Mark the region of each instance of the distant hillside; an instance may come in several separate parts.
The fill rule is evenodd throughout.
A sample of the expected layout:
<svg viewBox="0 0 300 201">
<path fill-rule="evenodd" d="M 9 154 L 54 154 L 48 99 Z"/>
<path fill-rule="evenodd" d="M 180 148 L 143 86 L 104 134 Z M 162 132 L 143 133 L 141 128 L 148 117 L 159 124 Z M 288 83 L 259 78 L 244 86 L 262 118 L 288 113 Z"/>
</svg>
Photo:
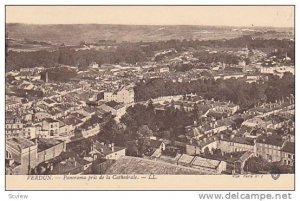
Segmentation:
<svg viewBox="0 0 300 201">
<path fill-rule="evenodd" d="M 247 34 L 253 35 L 260 34 L 260 37 L 264 35 L 268 31 L 268 37 L 272 36 L 276 37 L 276 33 L 281 32 L 278 37 L 293 38 L 294 34 L 292 29 L 259 28 L 252 28 L 250 29 L 244 28 L 201 26 L 180 25 L 166 26 L 154 25 L 149 26 L 143 25 L 108 25 L 94 24 L 48 25 L 10 24 L 6 24 L 6 33 L 9 38 L 24 39 L 43 41 L 49 41 L 60 44 L 63 43 L 71 45 L 78 44 L 82 41 L 91 42 L 96 42 L 99 40 L 117 40 L 118 42 L 125 41 L 135 42 L 138 41 L 151 41 L 175 39 L 197 39 L 201 40 L 220 39 L 228 39 L 238 37 Z"/>
</svg>

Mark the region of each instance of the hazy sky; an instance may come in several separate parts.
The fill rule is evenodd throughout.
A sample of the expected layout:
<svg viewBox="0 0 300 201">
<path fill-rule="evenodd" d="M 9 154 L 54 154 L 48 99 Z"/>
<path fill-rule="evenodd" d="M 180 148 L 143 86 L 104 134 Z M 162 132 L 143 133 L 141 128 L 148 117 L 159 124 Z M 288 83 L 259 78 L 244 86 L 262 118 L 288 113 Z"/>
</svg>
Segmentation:
<svg viewBox="0 0 300 201">
<path fill-rule="evenodd" d="M 162 25 L 215 25 L 238 26 L 263 26 L 286 27 L 294 27 L 294 7 L 290 6 L 6 6 L 6 23 L 22 23 L 45 24 L 82 24 L 86 23 L 109 24 L 117 24 Z"/>
</svg>

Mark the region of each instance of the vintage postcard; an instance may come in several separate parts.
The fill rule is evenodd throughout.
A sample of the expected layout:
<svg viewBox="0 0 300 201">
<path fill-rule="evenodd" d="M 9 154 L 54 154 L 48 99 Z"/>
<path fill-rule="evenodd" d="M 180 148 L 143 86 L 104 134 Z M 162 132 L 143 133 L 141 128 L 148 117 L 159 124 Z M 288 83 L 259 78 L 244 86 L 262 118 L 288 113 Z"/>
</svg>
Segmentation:
<svg viewBox="0 0 300 201">
<path fill-rule="evenodd" d="M 6 190 L 295 190 L 295 43 L 294 6 L 200 6 L 38 6 L 6 5 L 5 40 L 5 168 Z"/>
</svg>

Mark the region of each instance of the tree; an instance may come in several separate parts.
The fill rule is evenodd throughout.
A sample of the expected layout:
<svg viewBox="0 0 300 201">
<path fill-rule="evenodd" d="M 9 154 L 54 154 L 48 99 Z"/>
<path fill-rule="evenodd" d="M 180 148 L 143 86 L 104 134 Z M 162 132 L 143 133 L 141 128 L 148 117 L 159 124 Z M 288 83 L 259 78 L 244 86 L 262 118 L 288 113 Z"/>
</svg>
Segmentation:
<svg viewBox="0 0 300 201">
<path fill-rule="evenodd" d="M 108 141 L 109 143 L 113 142 L 117 144 L 122 145 L 124 144 L 124 133 L 120 127 L 118 125 L 114 119 L 110 119 L 104 126 L 101 132 L 100 133 L 100 137 L 104 138 L 101 140 Z"/>
<path fill-rule="evenodd" d="M 204 156 L 210 156 L 211 154 L 208 147 L 207 146 L 204 150 Z"/>
<path fill-rule="evenodd" d="M 149 128 L 147 125 L 142 125 L 144 126 L 139 127 L 138 133 L 137 131 L 139 137 L 142 138 L 148 138 L 152 136 L 153 136 L 153 131 L 150 129 Z"/>
</svg>

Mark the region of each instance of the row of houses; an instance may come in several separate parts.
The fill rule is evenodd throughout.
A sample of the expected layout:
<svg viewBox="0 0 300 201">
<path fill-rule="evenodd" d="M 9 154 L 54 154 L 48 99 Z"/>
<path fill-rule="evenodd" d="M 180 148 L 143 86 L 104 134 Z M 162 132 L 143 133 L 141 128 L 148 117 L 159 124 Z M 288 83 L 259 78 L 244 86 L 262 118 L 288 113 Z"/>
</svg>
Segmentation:
<svg viewBox="0 0 300 201">
<path fill-rule="evenodd" d="M 6 168 L 7 174 L 12 174 L 23 175 L 30 174 L 33 169 L 39 164 L 46 161 L 51 159 L 61 154 L 66 149 L 66 145 L 64 141 L 52 139 L 37 139 L 29 140 L 25 138 L 14 137 L 6 140 Z"/>
<path fill-rule="evenodd" d="M 261 135 L 257 138 L 243 137 L 239 137 L 233 136 L 226 138 L 221 135 L 217 138 L 216 137 L 205 140 L 200 143 L 194 144 L 186 144 L 186 153 L 189 155 L 198 155 L 204 153 L 207 148 L 210 152 L 214 149 L 220 149 L 224 153 L 230 153 L 244 151 L 252 153 L 256 156 L 260 156 L 266 160 L 270 162 L 282 162 L 282 164 L 292 166 L 294 165 L 295 157 L 295 146 L 294 139 L 287 139 L 275 134 L 270 135 Z"/>
<path fill-rule="evenodd" d="M 126 149 L 123 147 L 115 146 L 114 143 L 106 144 L 105 143 L 96 141 L 92 143 L 87 153 L 83 158 L 66 149 L 66 143 L 62 140 L 39 138 L 30 140 L 25 138 L 15 137 L 17 138 L 11 138 L 6 140 L 6 174 L 22 175 L 31 174 L 43 174 L 47 171 L 48 174 L 74 174 L 91 173 L 92 164 L 99 166 L 104 162 L 108 160 L 108 162 L 118 160 L 121 156 L 125 156 Z M 105 173 L 103 172 L 98 172 L 98 169 L 95 173 Z"/>
</svg>

